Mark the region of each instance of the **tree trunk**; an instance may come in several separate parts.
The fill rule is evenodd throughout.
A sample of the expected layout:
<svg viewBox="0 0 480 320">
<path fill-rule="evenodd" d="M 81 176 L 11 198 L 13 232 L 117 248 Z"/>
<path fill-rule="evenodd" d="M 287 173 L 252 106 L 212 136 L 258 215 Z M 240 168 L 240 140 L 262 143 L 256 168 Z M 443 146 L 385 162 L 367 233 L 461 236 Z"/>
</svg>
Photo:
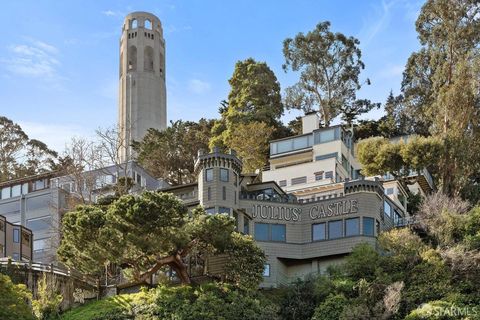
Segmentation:
<svg viewBox="0 0 480 320">
<path fill-rule="evenodd" d="M 183 284 L 191 284 L 191 282 L 189 274 L 188 274 L 186 265 L 184 264 L 182 259 L 180 255 L 177 254 L 174 258 L 173 262 L 169 264 L 175 271 L 177 275 L 182 283 Z"/>
</svg>

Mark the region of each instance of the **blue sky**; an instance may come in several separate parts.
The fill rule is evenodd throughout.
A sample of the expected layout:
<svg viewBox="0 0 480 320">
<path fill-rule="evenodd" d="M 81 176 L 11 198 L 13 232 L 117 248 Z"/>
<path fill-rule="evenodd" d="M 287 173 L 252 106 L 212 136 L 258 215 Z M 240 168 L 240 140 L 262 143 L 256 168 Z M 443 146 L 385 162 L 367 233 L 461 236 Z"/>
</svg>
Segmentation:
<svg viewBox="0 0 480 320">
<path fill-rule="evenodd" d="M 96 128 L 113 126 L 117 120 L 117 107 L 119 40 L 124 15 L 133 11 L 149 11 L 158 16 L 162 22 L 167 52 L 167 111 L 169 120 L 184 119 L 217 118 L 219 102 L 227 97 L 229 89 L 228 81 L 233 71 L 235 62 L 250 57 L 266 62 L 276 74 L 283 89 L 297 81 L 297 74 L 283 72 L 282 40 L 312 30 L 319 21 L 332 21 L 331 29 L 359 39 L 366 68 L 361 78 L 370 78 L 372 85 L 362 89 L 358 96 L 383 103 L 390 90 L 399 93 L 402 71 L 409 55 L 419 47 L 414 23 L 423 1 L 392 0 L 388 1 L 266 0 L 223 1 L 219 0 L 98 1 L 50 1 L 26 0 L 3 2 L 0 17 L 3 26 L 0 41 L 0 114 L 8 117 L 22 125 L 31 138 L 39 139 L 60 152 L 72 136 L 90 136 Z M 295 112 L 287 113 L 283 119 L 288 120 L 296 116 Z M 381 110 L 367 116 L 378 119 Z"/>
</svg>

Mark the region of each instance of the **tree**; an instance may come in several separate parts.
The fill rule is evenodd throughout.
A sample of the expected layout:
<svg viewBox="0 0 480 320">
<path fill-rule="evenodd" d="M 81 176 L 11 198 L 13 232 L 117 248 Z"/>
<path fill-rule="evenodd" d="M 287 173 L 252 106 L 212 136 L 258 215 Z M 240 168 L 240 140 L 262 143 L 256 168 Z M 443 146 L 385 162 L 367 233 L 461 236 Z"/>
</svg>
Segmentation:
<svg viewBox="0 0 480 320">
<path fill-rule="evenodd" d="M 89 274 L 100 273 L 104 265 L 113 263 L 130 269 L 134 281 L 145 281 L 162 268 L 171 267 L 182 282 L 186 284 L 191 282 L 186 262 L 187 257 L 198 256 L 204 260 L 208 255 L 221 254 L 228 254 L 235 248 L 243 248 L 242 252 L 252 254 L 250 270 L 244 270 L 250 286 L 253 278 L 258 281 L 262 277 L 252 276 L 251 271 L 262 272 L 265 259 L 262 252 L 258 250 L 253 241 L 238 239 L 239 235 L 234 233 L 234 220 L 224 215 L 206 215 L 203 209 L 197 209 L 190 213 L 180 200 L 171 194 L 146 192 L 140 196 L 124 195 L 108 206 L 80 206 L 74 211 L 68 213 L 64 216 L 62 231 L 64 235 L 58 252 L 59 257 L 66 264 Z M 235 281 L 242 276 L 233 276 Z M 236 272 L 242 272 L 238 268 Z"/>
<path fill-rule="evenodd" d="M 317 109 L 321 114 L 324 125 L 329 126 L 330 122 L 343 111 L 346 119 L 350 119 L 374 106 L 370 103 L 356 102 L 356 91 L 362 87 L 359 79 L 359 75 L 364 66 L 361 60 L 361 52 L 358 39 L 347 37 L 340 33 L 334 33 L 330 31 L 330 22 L 322 22 L 317 25 L 315 29 L 306 34 L 300 33 L 294 38 L 287 38 L 283 44 L 283 51 L 285 58 L 285 63 L 283 67 L 285 71 L 289 69 L 300 72 L 300 79 L 298 83 L 286 89 L 285 105 L 289 108 L 299 109 L 308 112 Z M 369 79 L 365 82 L 369 85 Z"/>
<path fill-rule="evenodd" d="M 0 182 L 37 174 L 49 171 L 54 166 L 57 155 L 56 152 L 48 148 L 46 144 L 38 140 L 30 139 L 19 125 L 6 117 L 0 116 Z"/>
<path fill-rule="evenodd" d="M 230 90 L 228 97 L 228 107 L 222 115 L 229 125 L 235 125 L 241 123 L 248 123 L 254 121 L 259 122 L 263 122 L 271 126 L 276 126 L 280 118 L 283 114 L 284 108 L 281 100 L 280 89 L 280 85 L 274 73 L 265 62 L 257 62 L 252 57 L 245 60 L 237 62 L 232 76 L 229 80 Z"/>
<path fill-rule="evenodd" d="M 380 107 L 380 103 L 373 103 L 367 99 L 358 99 L 356 100 L 350 101 L 340 107 L 341 120 L 345 121 L 347 126 L 352 126 L 354 122 L 358 117 L 360 115 L 368 112 L 375 108 L 377 109 Z"/>
<path fill-rule="evenodd" d="M 28 302 L 31 298 L 31 294 L 24 285 L 15 285 L 8 276 L 0 273 L 0 319 L 9 320 L 35 320 L 31 309 L 28 304 Z"/>
<path fill-rule="evenodd" d="M 362 166 L 362 173 L 366 176 L 382 175 L 389 173 L 398 178 L 404 178 L 409 175 L 410 170 L 420 171 L 425 168 L 435 168 L 434 164 L 442 152 L 443 146 L 442 141 L 434 137 L 428 137 L 412 136 L 407 141 L 393 142 L 383 137 L 375 137 L 360 141 L 357 148 L 358 159 Z"/>
<path fill-rule="evenodd" d="M 269 140 L 282 138 L 291 135 L 292 131 L 281 123 L 280 118 L 283 114 L 284 109 L 281 99 L 279 83 L 273 71 L 263 62 L 258 62 L 251 58 L 237 62 L 232 76 L 229 80 L 230 90 L 227 101 L 223 101 L 220 109 L 221 119 L 217 120 L 212 129 L 212 134 L 209 144 L 210 148 L 219 147 L 223 149 L 235 149 L 244 163 L 244 169 L 251 172 L 262 167 L 266 164 L 266 158 L 268 154 L 268 149 L 267 145 Z M 252 154 L 251 145 L 238 139 L 248 138 L 250 142 L 256 142 L 248 135 L 254 132 L 260 146 Z M 260 130 L 257 134 L 256 130 Z"/>
<path fill-rule="evenodd" d="M 138 160 L 140 164 L 157 178 L 162 178 L 172 185 L 179 185 L 196 181 L 196 176 L 194 173 L 194 163 L 197 157 L 199 150 L 208 150 L 208 143 L 213 124 L 213 120 L 200 119 L 199 123 L 179 120 L 171 123 L 171 126 L 162 131 L 150 129 L 144 138 L 141 142 L 134 143 L 134 149 L 138 154 Z"/>
<path fill-rule="evenodd" d="M 226 142 L 228 146 L 236 151 L 243 163 L 243 172 L 253 172 L 257 169 L 261 169 L 266 165 L 269 149 L 269 141 L 274 129 L 273 127 L 269 127 L 266 123 L 258 122 L 253 122 L 246 124 L 239 124 L 226 138 Z"/>
<path fill-rule="evenodd" d="M 468 194 L 469 187 L 478 183 L 478 174 L 480 170 L 477 159 L 480 150 L 479 139 L 480 118 L 479 107 L 480 100 L 478 90 L 479 84 L 478 73 L 480 69 L 480 59 L 479 50 L 480 6 L 477 1 L 463 0 L 456 1 L 440 0 L 429 0 L 424 5 L 416 22 L 416 26 L 422 48 L 410 57 L 405 71 L 402 86 L 404 93 L 406 106 L 405 110 L 419 132 L 428 128 L 428 133 L 441 137 L 444 143 L 443 153 L 439 159 L 440 174 L 439 181 L 443 192 L 449 195 Z"/>
</svg>

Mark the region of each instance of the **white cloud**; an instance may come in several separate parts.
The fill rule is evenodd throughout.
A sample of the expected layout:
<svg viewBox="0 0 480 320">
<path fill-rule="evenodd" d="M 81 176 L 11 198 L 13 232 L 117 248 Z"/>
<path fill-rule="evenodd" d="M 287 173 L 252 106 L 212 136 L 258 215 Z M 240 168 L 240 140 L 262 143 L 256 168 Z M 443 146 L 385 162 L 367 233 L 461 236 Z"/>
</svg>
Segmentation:
<svg viewBox="0 0 480 320">
<path fill-rule="evenodd" d="M 191 79 L 189 82 L 188 87 L 190 91 L 196 94 L 202 94 L 209 91 L 211 88 L 211 84 L 208 82 L 197 79 Z"/>
<path fill-rule="evenodd" d="M 375 38 L 377 34 L 383 30 L 388 24 L 390 22 L 391 14 L 391 7 L 397 2 L 394 0 L 388 2 L 382 1 L 381 7 L 374 7 L 375 13 L 370 17 L 364 21 L 364 26 L 360 32 L 359 38 L 361 39 L 362 46 L 365 47 Z"/>
<path fill-rule="evenodd" d="M 10 57 L 0 59 L 0 64 L 8 71 L 12 74 L 29 77 L 41 77 L 45 79 L 56 80 L 60 78 L 57 69 L 60 64 L 59 60 L 57 59 L 59 51 L 56 47 L 41 41 L 27 38 L 27 43 L 19 44 L 15 44 L 8 46 L 8 50 L 10 53 Z"/>
<path fill-rule="evenodd" d="M 70 142 L 72 137 L 87 137 L 92 135 L 92 132 L 88 132 L 86 128 L 73 124 L 69 125 L 63 124 L 62 125 L 49 123 L 51 124 L 25 121 L 18 121 L 19 124 L 31 139 L 36 139 L 46 143 L 48 147 L 60 153 L 62 153 L 65 149 L 66 144 Z"/>
<path fill-rule="evenodd" d="M 107 10 L 103 11 L 102 10 L 102 14 L 103 14 L 107 16 L 123 16 L 123 13 L 119 11 Z"/>
</svg>

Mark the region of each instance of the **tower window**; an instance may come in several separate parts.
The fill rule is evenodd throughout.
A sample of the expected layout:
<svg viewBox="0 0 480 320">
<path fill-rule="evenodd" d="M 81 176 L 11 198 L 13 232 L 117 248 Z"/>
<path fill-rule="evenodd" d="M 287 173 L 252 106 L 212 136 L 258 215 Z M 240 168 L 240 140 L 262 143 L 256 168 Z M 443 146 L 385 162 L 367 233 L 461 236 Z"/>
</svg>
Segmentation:
<svg viewBox="0 0 480 320">
<path fill-rule="evenodd" d="M 149 46 L 147 46 L 145 47 L 144 56 L 144 70 L 147 71 L 153 71 L 154 69 L 153 52 L 153 48 Z"/>
<path fill-rule="evenodd" d="M 138 27 L 138 21 L 135 19 L 134 18 L 131 22 L 131 28 L 134 29 Z"/>
<path fill-rule="evenodd" d="M 228 169 L 222 168 L 220 168 L 220 180 L 224 182 L 228 182 L 229 180 L 229 173 Z"/>
<path fill-rule="evenodd" d="M 144 24 L 145 28 L 146 29 L 147 29 L 151 30 L 152 28 L 152 22 L 148 19 L 146 19 Z"/>
<path fill-rule="evenodd" d="M 132 70 L 132 71 L 136 70 L 137 64 L 137 48 L 134 46 L 130 46 L 127 53 L 128 57 L 128 70 Z"/>
<path fill-rule="evenodd" d="M 211 167 L 210 169 L 206 169 L 205 172 L 205 179 L 208 183 L 209 182 L 213 181 L 213 170 Z"/>
</svg>

